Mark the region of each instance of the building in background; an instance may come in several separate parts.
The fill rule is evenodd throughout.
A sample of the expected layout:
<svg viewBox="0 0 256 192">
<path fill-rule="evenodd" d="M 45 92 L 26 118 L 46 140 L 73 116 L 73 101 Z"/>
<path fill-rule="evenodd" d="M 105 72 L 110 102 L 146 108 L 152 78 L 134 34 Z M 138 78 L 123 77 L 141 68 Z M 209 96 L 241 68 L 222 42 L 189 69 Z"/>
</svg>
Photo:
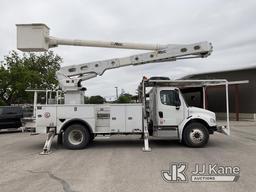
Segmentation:
<svg viewBox="0 0 256 192">
<path fill-rule="evenodd" d="M 230 82 L 229 87 L 229 100 L 230 118 L 238 120 L 252 120 L 256 121 L 256 66 L 251 68 L 247 68 L 230 70 L 226 71 L 205 73 L 200 74 L 196 74 L 183 77 L 182 79 L 226 79 Z M 225 110 L 226 112 L 225 103 L 225 86 L 219 86 L 215 87 L 206 87 L 205 101 L 206 109 L 216 112 L 217 118 L 221 119 L 226 117 Z M 191 88 L 187 89 L 183 89 L 184 96 L 189 106 L 193 106 L 202 107 L 203 105 L 202 99 L 203 95 L 202 88 Z"/>
</svg>

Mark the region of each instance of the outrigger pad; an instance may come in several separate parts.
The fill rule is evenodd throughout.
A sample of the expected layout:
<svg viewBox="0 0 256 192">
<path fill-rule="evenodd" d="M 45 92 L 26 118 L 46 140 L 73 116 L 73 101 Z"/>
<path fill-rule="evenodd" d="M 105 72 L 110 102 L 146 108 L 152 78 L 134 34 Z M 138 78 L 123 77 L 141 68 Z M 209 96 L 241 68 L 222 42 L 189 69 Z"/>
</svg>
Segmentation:
<svg viewBox="0 0 256 192">
<path fill-rule="evenodd" d="M 144 152 L 151 152 L 151 148 L 145 149 L 145 147 L 143 147 L 142 150 Z"/>
<path fill-rule="evenodd" d="M 48 155 L 52 153 L 52 151 L 49 151 L 45 150 L 41 152 L 40 155 Z"/>
</svg>

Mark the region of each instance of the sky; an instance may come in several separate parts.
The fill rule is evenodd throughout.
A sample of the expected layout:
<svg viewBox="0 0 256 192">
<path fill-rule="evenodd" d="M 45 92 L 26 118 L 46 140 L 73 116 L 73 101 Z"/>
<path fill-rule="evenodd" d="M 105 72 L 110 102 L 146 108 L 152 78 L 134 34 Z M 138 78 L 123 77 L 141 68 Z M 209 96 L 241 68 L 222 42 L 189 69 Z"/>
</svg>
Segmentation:
<svg viewBox="0 0 256 192">
<path fill-rule="evenodd" d="M 256 0 L 199 0 L 195 1 L 183 0 L 116 0 L 22 0 L 0 0 L 0 9 L 1 22 L 0 29 L 0 61 L 12 50 L 16 50 L 16 24 L 31 23 L 46 23 L 50 28 L 50 35 L 61 38 L 126 42 L 172 44 L 186 44 L 209 40 L 213 45 L 213 54 L 207 58 L 201 59 L 182 60 L 173 62 L 159 63 L 136 66 L 131 66 L 107 71 L 101 76 L 88 80 L 82 84 L 87 88 L 86 95 L 102 95 L 108 99 L 115 97 L 115 87 L 128 93 L 135 94 L 136 89 L 143 76 L 164 76 L 176 79 L 184 76 L 199 73 L 244 68 L 256 66 Z M 102 48 L 60 46 L 51 50 L 63 58 L 62 66 L 77 64 L 132 55 L 146 51 L 126 50 Z"/>
</svg>

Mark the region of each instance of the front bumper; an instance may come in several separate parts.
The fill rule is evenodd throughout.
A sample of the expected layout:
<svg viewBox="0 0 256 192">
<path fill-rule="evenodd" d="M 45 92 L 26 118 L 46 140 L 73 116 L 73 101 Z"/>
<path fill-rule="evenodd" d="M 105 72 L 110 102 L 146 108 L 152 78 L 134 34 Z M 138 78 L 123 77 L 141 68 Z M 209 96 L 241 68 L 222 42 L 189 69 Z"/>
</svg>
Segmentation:
<svg viewBox="0 0 256 192">
<path fill-rule="evenodd" d="M 229 135 L 227 131 L 228 130 L 227 126 L 217 126 L 216 128 L 217 130 L 216 131 L 223 134 L 228 135 Z"/>
</svg>

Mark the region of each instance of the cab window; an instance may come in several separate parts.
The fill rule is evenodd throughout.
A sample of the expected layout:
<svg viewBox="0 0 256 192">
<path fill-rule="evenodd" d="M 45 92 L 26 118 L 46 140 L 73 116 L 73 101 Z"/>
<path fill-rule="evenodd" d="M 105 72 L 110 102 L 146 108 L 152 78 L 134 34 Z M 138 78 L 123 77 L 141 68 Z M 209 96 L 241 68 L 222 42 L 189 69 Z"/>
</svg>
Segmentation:
<svg viewBox="0 0 256 192">
<path fill-rule="evenodd" d="M 173 90 L 161 90 L 160 93 L 160 99 L 162 104 L 166 105 L 175 106 L 175 96 L 176 98 L 175 93 L 175 91 Z"/>
</svg>

